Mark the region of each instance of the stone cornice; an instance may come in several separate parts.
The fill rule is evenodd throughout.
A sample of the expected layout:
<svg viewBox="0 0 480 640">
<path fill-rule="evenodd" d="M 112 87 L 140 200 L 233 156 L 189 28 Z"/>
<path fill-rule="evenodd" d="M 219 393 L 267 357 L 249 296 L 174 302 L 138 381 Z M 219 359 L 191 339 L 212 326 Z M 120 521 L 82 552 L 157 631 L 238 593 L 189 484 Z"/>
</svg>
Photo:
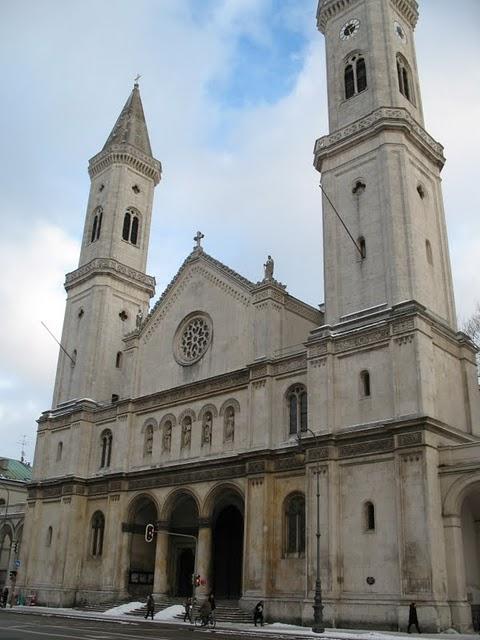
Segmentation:
<svg viewBox="0 0 480 640">
<path fill-rule="evenodd" d="M 155 186 L 160 182 L 162 170 L 161 163 L 157 160 L 143 153 L 137 148 L 128 144 L 121 144 L 117 145 L 110 145 L 107 149 L 103 150 L 92 158 L 89 163 L 89 174 L 91 179 L 113 164 L 124 164 L 128 165 L 137 171 L 154 181 Z"/>
<path fill-rule="evenodd" d="M 434 140 L 414 119 L 405 108 L 399 108 L 381 107 L 368 115 L 337 131 L 316 140 L 314 151 L 314 166 L 320 172 L 323 161 L 330 156 L 351 146 L 356 145 L 363 140 L 376 135 L 383 130 L 397 130 L 404 131 L 419 148 L 441 169 L 445 162 L 442 145 Z"/>
<path fill-rule="evenodd" d="M 91 277 L 97 275 L 111 275 L 132 284 L 132 283 L 147 291 L 151 298 L 154 294 L 155 290 L 155 278 L 133 268 L 125 265 L 112 258 L 95 258 L 88 263 L 67 274 L 64 285 L 67 292 L 71 288 Z"/>
<path fill-rule="evenodd" d="M 317 26 L 320 32 L 325 33 L 327 24 L 330 19 L 358 4 L 358 0 L 319 0 L 317 12 Z M 413 30 L 418 20 L 419 15 L 418 10 L 418 3 L 414 0 L 391 0 L 392 4 L 408 23 Z"/>
</svg>

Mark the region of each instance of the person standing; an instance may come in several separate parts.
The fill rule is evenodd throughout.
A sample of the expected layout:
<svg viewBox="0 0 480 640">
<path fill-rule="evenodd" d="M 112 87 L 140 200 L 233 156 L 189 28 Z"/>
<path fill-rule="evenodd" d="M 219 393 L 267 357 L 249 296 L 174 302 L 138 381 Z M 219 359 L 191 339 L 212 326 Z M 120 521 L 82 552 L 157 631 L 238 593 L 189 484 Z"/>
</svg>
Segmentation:
<svg viewBox="0 0 480 640">
<path fill-rule="evenodd" d="M 154 612 L 155 602 L 154 604 L 153 594 L 149 594 L 147 598 L 145 619 L 147 619 L 150 614 L 152 621 L 154 617 Z"/>
<path fill-rule="evenodd" d="M 215 593 L 211 592 L 208 597 L 208 600 L 210 604 L 211 609 L 211 613 L 213 621 L 215 621 L 215 612 L 216 606 L 214 594 Z"/>
<path fill-rule="evenodd" d="M 421 633 L 418 622 L 418 618 L 417 613 L 416 604 L 417 603 L 413 602 L 410 604 L 409 611 L 409 616 L 407 632 L 410 633 L 410 628 L 412 625 L 416 627 L 417 631 L 419 634 Z"/>
<path fill-rule="evenodd" d="M 254 610 L 254 616 L 253 614 L 254 621 L 254 625 L 257 626 L 257 622 L 259 622 L 262 627 L 264 624 L 264 617 L 263 613 L 264 605 L 263 601 L 259 601 L 255 607 Z"/>
<path fill-rule="evenodd" d="M 183 622 L 184 621 L 185 623 L 188 618 L 191 624 L 192 621 L 192 606 L 193 606 L 191 597 L 187 597 L 184 606 L 185 609 Z"/>
<path fill-rule="evenodd" d="M 8 587 L 5 587 L 2 593 L 2 604 L 3 608 L 6 608 L 8 600 L 8 597 L 9 591 Z"/>
</svg>

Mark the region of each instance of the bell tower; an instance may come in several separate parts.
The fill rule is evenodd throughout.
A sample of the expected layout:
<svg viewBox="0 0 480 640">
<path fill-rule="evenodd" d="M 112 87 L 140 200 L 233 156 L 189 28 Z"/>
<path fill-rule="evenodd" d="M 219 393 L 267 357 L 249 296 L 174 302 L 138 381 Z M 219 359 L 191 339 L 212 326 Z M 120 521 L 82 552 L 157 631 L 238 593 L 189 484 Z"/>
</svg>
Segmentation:
<svg viewBox="0 0 480 640">
<path fill-rule="evenodd" d="M 123 337 L 133 329 L 147 310 L 150 298 L 154 295 L 155 279 L 145 273 L 148 251 L 154 189 L 161 179 L 161 164 L 152 155 L 138 84 L 136 83 L 102 150 L 89 161 L 89 173 L 91 182 L 78 269 L 66 276 L 67 299 L 62 338 L 62 344 L 67 354 L 60 350 L 53 401 L 54 408 L 60 403 L 79 398 L 89 398 L 99 402 L 108 402 L 122 396 L 123 380 Z"/>
<path fill-rule="evenodd" d="M 414 300 L 452 329 L 456 327 L 455 310 L 440 175 L 444 163 L 443 148 L 424 130 L 421 96 L 415 53 L 414 31 L 418 17 L 418 6 L 416 0 L 321 0 L 317 12 L 318 29 L 325 35 L 327 67 L 330 134 L 316 141 L 314 165 L 320 173 L 325 192 L 344 220 L 356 242 L 356 247 L 339 222 L 327 198 L 323 202 L 325 301 L 327 324 L 333 325 L 374 312 L 386 311 L 401 303 Z"/>
</svg>

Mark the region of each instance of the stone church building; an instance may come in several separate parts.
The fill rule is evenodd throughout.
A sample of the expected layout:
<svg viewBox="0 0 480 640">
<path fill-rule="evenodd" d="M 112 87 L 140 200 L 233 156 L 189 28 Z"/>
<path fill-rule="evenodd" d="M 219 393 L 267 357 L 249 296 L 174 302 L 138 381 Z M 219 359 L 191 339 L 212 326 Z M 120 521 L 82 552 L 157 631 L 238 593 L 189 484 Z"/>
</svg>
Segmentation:
<svg viewBox="0 0 480 640">
<path fill-rule="evenodd" d="M 415 599 L 424 629 L 469 628 L 480 603 L 480 408 L 474 345 L 457 327 L 440 174 L 445 161 L 442 146 L 425 131 L 414 39 L 418 8 L 416 0 L 320 0 L 317 22 L 326 42 L 330 133 L 315 142 L 314 163 L 322 178 L 325 306 L 320 311 L 291 296 L 275 278 L 272 259 L 266 260 L 264 280 L 255 284 L 205 252 L 198 232 L 195 246 L 152 309 L 155 279 L 145 273 L 154 190 L 161 178 L 161 165 L 152 152 L 137 83 L 101 151 L 89 161 L 91 184 L 78 269 L 66 275 L 67 303 L 52 408 L 40 416 L 18 584 L 37 593 L 39 602 L 69 606 L 81 600 L 108 601 L 136 598 L 149 592 L 182 596 L 190 593 L 193 573 L 202 577 L 197 596 L 214 589 L 217 598 L 234 598 L 247 610 L 263 598 L 268 619 L 311 623 L 316 573 L 316 481 L 320 483 L 320 570 L 326 625 L 405 628 L 409 603 Z M 150 543 L 144 536 L 149 522 L 156 528 Z"/>
</svg>

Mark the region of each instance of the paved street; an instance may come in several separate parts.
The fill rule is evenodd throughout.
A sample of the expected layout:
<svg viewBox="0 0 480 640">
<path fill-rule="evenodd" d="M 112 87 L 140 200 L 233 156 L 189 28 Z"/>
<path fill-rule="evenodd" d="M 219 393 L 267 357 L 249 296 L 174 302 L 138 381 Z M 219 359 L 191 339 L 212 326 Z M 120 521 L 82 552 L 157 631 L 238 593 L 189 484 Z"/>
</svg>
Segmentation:
<svg viewBox="0 0 480 640">
<path fill-rule="evenodd" d="M 142 640 L 184 640 L 195 636 L 200 639 L 208 634 L 214 634 L 215 638 L 232 640 L 236 638 L 259 638 L 255 633 L 255 628 L 251 631 L 221 630 L 204 630 L 199 628 L 166 624 L 137 621 L 106 622 L 88 619 L 54 617 L 30 614 L 22 614 L 14 612 L 0 610 L 0 640 L 121 640 L 125 639 Z"/>
</svg>

